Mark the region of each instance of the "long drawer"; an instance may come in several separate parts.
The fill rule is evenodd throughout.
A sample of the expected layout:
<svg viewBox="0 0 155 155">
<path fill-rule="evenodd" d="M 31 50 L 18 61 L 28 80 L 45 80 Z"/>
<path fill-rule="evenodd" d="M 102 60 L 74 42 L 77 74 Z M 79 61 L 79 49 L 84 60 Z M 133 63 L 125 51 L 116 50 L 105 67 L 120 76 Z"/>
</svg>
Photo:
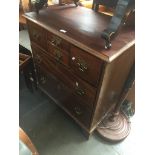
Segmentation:
<svg viewBox="0 0 155 155">
<path fill-rule="evenodd" d="M 45 51 L 44 51 L 37 46 L 33 44 L 32 43 L 32 47 L 34 59 L 35 64 L 36 64 L 41 67 L 48 72 L 54 75 L 68 87 L 72 92 L 73 95 L 74 93 L 74 97 L 79 99 L 82 101 L 84 101 L 84 104 L 90 108 L 91 109 L 92 109 L 96 94 L 96 88 L 88 84 L 76 76 L 66 68 L 62 65 L 59 63 L 51 61 Z"/>
<path fill-rule="evenodd" d="M 89 109 L 82 100 L 79 99 L 81 98 L 76 97 L 73 91 L 57 79 L 58 78 L 52 75 L 54 74 L 49 73 L 46 71 L 44 70 L 46 69 L 39 66 L 36 66 L 38 75 L 39 85 L 48 96 L 52 97 L 53 100 L 61 107 L 73 117 L 73 119 L 78 120 L 80 123 L 81 124 L 87 128 L 89 128 L 90 124 L 92 109 Z"/>
</svg>

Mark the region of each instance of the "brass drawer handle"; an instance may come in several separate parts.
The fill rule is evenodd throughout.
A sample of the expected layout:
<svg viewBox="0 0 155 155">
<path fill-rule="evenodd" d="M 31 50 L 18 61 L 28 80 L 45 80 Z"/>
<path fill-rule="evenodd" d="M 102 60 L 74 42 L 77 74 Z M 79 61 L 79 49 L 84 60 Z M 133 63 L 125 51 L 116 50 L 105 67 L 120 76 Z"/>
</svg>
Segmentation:
<svg viewBox="0 0 155 155">
<path fill-rule="evenodd" d="M 45 84 L 46 82 L 46 77 L 45 76 L 41 76 L 40 78 L 40 82 L 41 84 Z"/>
<path fill-rule="evenodd" d="M 33 32 L 33 38 L 37 40 L 40 40 L 40 34 L 36 32 Z"/>
<path fill-rule="evenodd" d="M 82 115 L 82 111 L 81 110 L 79 107 L 75 106 L 74 109 L 75 113 L 78 115 Z"/>
<path fill-rule="evenodd" d="M 62 40 L 60 40 L 62 39 L 56 36 L 53 36 L 51 42 L 50 43 L 54 46 L 59 46 L 60 45 Z"/>
<path fill-rule="evenodd" d="M 75 61 L 76 59 L 75 57 L 72 57 L 72 61 L 74 61 L 76 62 L 76 63 L 78 67 L 79 71 L 84 72 L 86 72 L 88 70 L 88 66 L 86 62 L 84 62 L 86 61 L 80 58 L 77 58 L 77 60 L 78 61 Z"/>
<path fill-rule="evenodd" d="M 62 52 L 60 50 L 56 49 L 54 49 L 54 57 L 56 61 L 61 62 L 63 57 L 62 56 Z"/>
<path fill-rule="evenodd" d="M 39 64 L 43 61 L 42 60 L 41 56 L 37 55 L 35 57 L 37 63 Z"/>
<path fill-rule="evenodd" d="M 78 87 L 74 88 L 76 89 L 76 93 L 81 96 L 84 96 L 85 95 L 85 91 Z"/>
<path fill-rule="evenodd" d="M 79 96 L 84 96 L 85 95 L 85 91 L 81 88 L 79 86 L 77 81 L 76 84 L 75 90 L 76 94 L 81 95 Z"/>
</svg>

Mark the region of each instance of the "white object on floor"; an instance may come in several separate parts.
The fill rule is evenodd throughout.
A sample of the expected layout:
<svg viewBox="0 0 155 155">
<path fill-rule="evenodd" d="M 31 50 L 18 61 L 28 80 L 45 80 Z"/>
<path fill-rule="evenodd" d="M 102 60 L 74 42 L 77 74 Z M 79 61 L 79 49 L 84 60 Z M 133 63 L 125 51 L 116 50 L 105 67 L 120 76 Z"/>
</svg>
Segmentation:
<svg viewBox="0 0 155 155">
<path fill-rule="evenodd" d="M 19 31 L 19 44 L 24 47 L 30 51 L 32 51 L 30 43 L 30 38 L 29 37 L 28 30 L 23 30 Z"/>
</svg>

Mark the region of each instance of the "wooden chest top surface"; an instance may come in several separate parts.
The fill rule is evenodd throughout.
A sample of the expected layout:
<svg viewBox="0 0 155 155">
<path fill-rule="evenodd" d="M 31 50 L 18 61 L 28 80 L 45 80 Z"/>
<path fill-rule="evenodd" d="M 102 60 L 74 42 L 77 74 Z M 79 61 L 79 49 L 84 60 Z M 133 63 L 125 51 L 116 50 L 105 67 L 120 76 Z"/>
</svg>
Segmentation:
<svg viewBox="0 0 155 155">
<path fill-rule="evenodd" d="M 104 41 L 101 37 L 101 33 L 107 26 L 109 22 L 111 17 L 96 12 L 90 9 L 85 8 L 80 6 L 76 7 L 73 5 L 66 5 L 64 6 L 49 6 L 48 8 L 40 10 L 39 14 L 36 14 L 36 12 L 31 12 L 24 15 L 27 19 L 32 21 L 48 30 L 49 31 L 59 36 L 86 51 L 99 58 L 108 62 L 112 61 L 116 58 L 135 43 L 134 38 L 135 38 L 134 34 L 134 29 L 130 27 L 126 27 L 122 29 L 118 36 L 112 41 L 112 48 L 109 50 L 105 50 L 104 47 Z M 62 30 L 66 30 L 65 34 Z"/>
</svg>

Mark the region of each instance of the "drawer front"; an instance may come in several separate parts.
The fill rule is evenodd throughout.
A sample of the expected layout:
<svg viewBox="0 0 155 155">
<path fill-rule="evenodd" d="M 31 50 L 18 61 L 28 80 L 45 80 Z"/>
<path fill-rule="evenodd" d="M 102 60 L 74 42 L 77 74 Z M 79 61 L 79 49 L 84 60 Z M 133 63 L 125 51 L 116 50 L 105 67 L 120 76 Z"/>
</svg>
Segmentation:
<svg viewBox="0 0 155 155">
<path fill-rule="evenodd" d="M 47 39 L 51 44 L 52 46 L 57 47 L 64 50 L 68 52 L 69 50 L 69 43 L 61 38 L 55 35 L 50 32 L 48 32 Z"/>
<path fill-rule="evenodd" d="M 59 63 L 61 63 L 67 66 L 69 65 L 69 53 L 66 51 L 62 49 L 56 47 L 51 44 L 52 43 L 48 41 L 47 44 L 48 53 L 53 59 Z"/>
<path fill-rule="evenodd" d="M 93 87 L 77 77 L 60 64 L 56 62 L 55 63 L 49 59 L 45 52 L 38 47 L 33 44 L 32 45 L 33 55 L 35 64 L 36 64 L 41 67 L 48 72 L 54 75 L 61 81 L 70 88 L 70 89 L 74 95 L 75 98 L 79 98 L 81 100 L 85 102 L 86 106 L 87 106 L 91 109 L 92 109 L 94 100 L 95 100 L 96 90 L 97 89 Z"/>
<path fill-rule="evenodd" d="M 71 67 L 74 72 L 75 70 L 75 73 L 83 79 L 87 81 L 95 86 L 98 84 L 99 79 L 102 66 L 102 61 L 92 56 L 84 51 L 83 51 L 80 49 L 74 46 L 72 46 L 71 49 Z"/>
<path fill-rule="evenodd" d="M 45 30 L 41 27 L 35 24 L 36 23 L 28 22 L 28 27 L 30 38 L 30 40 L 34 42 L 40 46 L 46 49 L 46 30 Z"/>
</svg>

